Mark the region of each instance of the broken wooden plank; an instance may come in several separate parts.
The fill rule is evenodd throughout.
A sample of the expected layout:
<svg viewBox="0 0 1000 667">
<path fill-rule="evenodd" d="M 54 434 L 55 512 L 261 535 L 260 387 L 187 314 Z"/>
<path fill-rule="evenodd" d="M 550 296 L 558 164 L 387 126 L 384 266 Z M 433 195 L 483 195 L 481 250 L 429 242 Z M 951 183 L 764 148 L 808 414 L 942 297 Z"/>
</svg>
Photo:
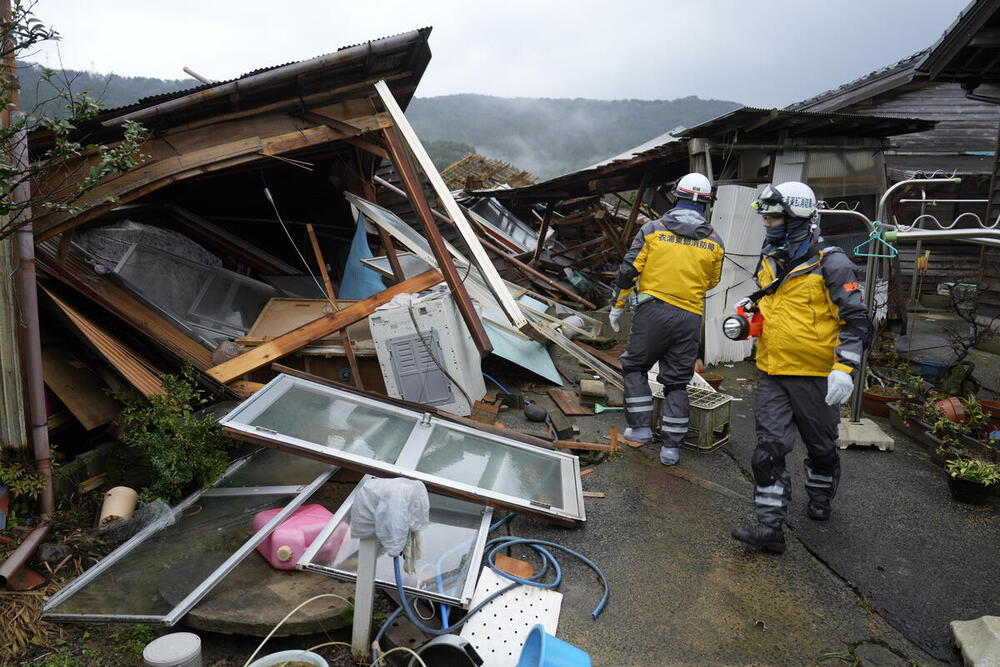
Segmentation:
<svg viewBox="0 0 1000 667">
<path fill-rule="evenodd" d="M 606 498 L 606 493 L 602 492 L 587 491 L 583 491 L 581 495 L 585 498 Z"/>
<path fill-rule="evenodd" d="M 50 345 L 42 345 L 42 353 L 44 382 L 88 431 L 104 425 L 115 419 L 121 411 L 121 404 L 105 393 L 107 387 L 98 375 L 81 362 L 77 361 L 63 348 Z"/>
<path fill-rule="evenodd" d="M 77 493 L 81 495 L 97 488 L 106 482 L 107 472 L 102 472 L 79 483 L 77 487 Z"/>
<path fill-rule="evenodd" d="M 265 386 L 264 383 L 241 380 L 230 382 L 227 386 L 236 394 L 242 398 L 248 398 Z"/>
<path fill-rule="evenodd" d="M 600 350 L 579 341 L 575 340 L 573 342 L 582 349 L 609 366 L 619 371 L 622 371 L 620 356 L 604 350 Z"/>
<path fill-rule="evenodd" d="M 166 393 L 159 376 L 159 370 L 127 346 L 83 316 L 59 298 L 43 285 L 39 286 L 64 313 L 102 356 L 135 388 L 147 397 Z"/>
<path fill-rule="evenodd" d="M 596 468 L 586 468 L 588 469 L 581 470 L 580 475 L 582 477 L 586 476 L 594 472 Z"/>
<path fill-rule="evenodd" d="M 619 434 L 616 427 L 611 427 L 609 435 L 602 436 L 603 439 L 607 439 L 611 441 L 611 445 L 615 448 L 616 451 L 620 449 L 619 445 L 624 444 L 634 448 L 639 448 L 643 446 L 643 443 L 627 440 Z"/>
<path fill-rule="evenodd" d="M 472 412 L 469 416 L 469 419 L 486 424 L 495 424 L 499 410 L 499 406 L 488 404 L 482 401 L 474 401 Z"/>
<path fill-rule="evenodd" d="M 611 444 L 581 442 L 575 441 L 555 440 L 551 443 L 554 448 L 565 449 L 573 449 L 593 451 L 616 451 L 615 447 Z"/>
<path fill-rule="evenodd" d="M 443 281 L 441 273 L 433 269 L 380 292 L 349 307 L 313 321 L 207 370 L 207 374 L 221 383 L 227 383 L 247 373 L 257 369 L 364 318 L 399 294 L 420 292 Z"/>
<path fill-rule="evenodd" d="M 576 395 L 572 392 L 567 390 L 553 389 L 548 389 L 547 393 L 565 415 L 570 416 L 575 416 L 594 415 L 594 409 L 581 405 Z"/>
</svg>

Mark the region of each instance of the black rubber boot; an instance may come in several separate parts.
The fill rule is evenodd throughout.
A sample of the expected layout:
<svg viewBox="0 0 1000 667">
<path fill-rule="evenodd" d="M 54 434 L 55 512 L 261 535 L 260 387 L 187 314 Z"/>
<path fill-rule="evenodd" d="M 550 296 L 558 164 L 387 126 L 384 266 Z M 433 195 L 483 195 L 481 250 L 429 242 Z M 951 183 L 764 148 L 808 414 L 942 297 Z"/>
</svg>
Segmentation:
<svg viewBox="0 0 1000 667">
<path fill-rule="evenodd" d="M 735 539 L 758 548 L 765 551 L 782 554 L 786 549 L 786 544 L 783 532 L 780 528 L 774 528 L 761 524 L 757 524 L 749 528 L 738 528 L 732 531 L 731 535 Z"/>
<path fill-rule="evenodd" d="M 808 503 L 807 510 L 807 516 L 811 519 L 818 521 L 825 521 L 829 519 L 831 514 L 831 507 L 829 502 L 822 502 L 812 501 Z"/>
</svg>

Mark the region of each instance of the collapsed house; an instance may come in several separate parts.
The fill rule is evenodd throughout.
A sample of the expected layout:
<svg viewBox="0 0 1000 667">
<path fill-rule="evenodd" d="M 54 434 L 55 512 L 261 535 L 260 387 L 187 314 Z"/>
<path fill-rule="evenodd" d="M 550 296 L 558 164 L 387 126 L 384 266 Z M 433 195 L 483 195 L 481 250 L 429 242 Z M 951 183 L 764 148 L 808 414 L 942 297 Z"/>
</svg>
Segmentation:
<svg viewBox="0 0 1000 667">
<path fill-rule="evenodd" d="M 552 343 L 616 387 L 622 385 L 617 371 L 571 339 L 600 334 L 601 322 L 572 305 L 593 306 L 567 283 L 559 283 L 516 257 L 538 232 L 501 207 L 463 206 L 453 199 L 402 114 L 430 58 L 427 28 L 339 50 L 334 53 L 144 100 L 105 112 L 78 130 L 88 141 L 114 144 L 125 121 L 139 120 L 149 132 L 140 166 L 95 188 L 72 210 L 40 210 L 32 220 L 42 315 L 42 370 L 49 395 L 49 432 L 71 457 L 114 434 L 121 410 L 117 394 L 126 388 L 151 397 L 165 392 L 160 377 L 189 363 L 214 394 L 241 402 L 222 422 L 231 438 L 266 448 L 236 462 L 212 488 L 197 492 L 154 521 L 45 604 L 46 617 L 62 620 L 175 624 L 224 582 L 259 580 L 258 559 L 246 559 L 279 526 L 348 470 L 370 476 L 349 481 L 359 493 L 372 475 L 415 479 L 430 488 L 431 522 L 422 554 L 405 584 L 410 593 L 468 607 L 471 600 L 494 507 L 568 526 L 585 521 L 579 459 L 551 441 L 567 434 L 555 428 L 549 440 L 494 426 L 492 419 L 470 419 L 486 394 L 483 356 L 501 358 L 558 387 L 564 382 L 546 347 Z M 290 566 L 348 580 L 356 576 L 358 541 L 345 540 L 342 527 L 356 496 L 352 493 L 321 520 L 325 528 L 291 558 Z M 36 196 L 57 202 L 67 184 L 90 170 L 92 155 L 87 154 L 34 184 Z M 41 129 L 30 136 L 30 151 L 42 156 L 53 138 Z M 68 479 L 70 492 L 101 487 L 102 477 Z M 379 563 L 378 583 L 392 589 L 391 562 Z"/>
<path fill-rule="evenodd" d="M 46 321 L 76 340 L 43 340 L 46 382 L 53 393 L 53 432 L 72 418 L 87 433 L 113 422 L 120 408 L 104 391 L 127 385 L 148 396 L 164 391 L 158 375 L 189 362 L 217 393 L 243 401 L 222 420 L 229 436 L 266 448 L 233 466 L 216 484 L 171 509 L 171 520 L 146 529 L 47 603 L 50 619 L 175 624 L 228 580 L 253 580 L 247 556 L 342 469 L 366 475 L 303 548 L 280 561 L 347 581 L 358 573 L 357 548 L 343 529 L 358 492 L 375 476 L 419 480 L 431 490 L 431 540 L 405 587 L 413 595 L 469 607 L 494 509 L 504 509 L 570 527 L 585 521 L 579 459 L 548 440 L 469 419 L 487 391 L 481 360 L 490 353 L 558 387 L 563 375 L 548 351 L 558 347 L 611 386 L 622 386 L 614 356 L 582 342 L 601 336 L 601 320 L 588 312 L 604 304 L 617 265 L 640 225 L 667 210 L 669 184 L 688 171 L 705 172 L 719 188 L 711 220 L 726 242 L 728 257 L 721 284 L 707 299 L 704 356 L 707 363 L 743 359 L 751 344 L 721 337 L 721 320 L 748 292 L 763 230 L 747 222 L 747 208 L 765 182 L 802 179 L 833 207 L 845 202 L 873 218 L 907 140 L 935 132 L 935 120 L 822 110 L 739 109 L 691 128 L 680 128 L 606 161 L 541 183 L 514 183 L 502 169 L 457 174 L 466 190 L 452 195 L 401 115 L 429 61 L 428 28 L 107 111 L 80 132 L 111 144 L 124 120 L 140 120 L 151 132 L 142 166 L 90 192 L 84 213 L 43 212 L 34 221 Z M 870 236 L 848 215 L 823 226 L 828 240 L 854 253 Z M 57 198 L 63 183 L 89 169 L 88 155 L 36 187 L 41 196 Z M 376 568 L 379 585 L 393 587 L 392 565 L 383 559 Z M 30 137 L 35 154 L 45 151 L 47 136 L 41 131 Z M 248 538 L 249 517 L 269 516 Z M 111 595 L 124 587 L 131 593 L 124 601 Z"/>
</svg>

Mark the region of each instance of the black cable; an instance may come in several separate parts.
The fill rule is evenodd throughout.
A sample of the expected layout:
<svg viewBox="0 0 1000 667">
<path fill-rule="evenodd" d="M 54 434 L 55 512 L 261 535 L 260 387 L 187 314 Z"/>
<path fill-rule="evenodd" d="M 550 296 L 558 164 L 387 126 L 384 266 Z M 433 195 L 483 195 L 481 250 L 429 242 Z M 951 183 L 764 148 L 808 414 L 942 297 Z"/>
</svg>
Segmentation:
<svg viewBox="0 0 1000 667">
<path fill-rule="evenodd" d="M 423 332 L 421 331 L 413 314 L 412 309 L 412 305 L 408 302 L 407 310 L 418 337 L 431 359 L 442 372 L 462 394 L 471 410 L 474 404 L 469 395 L 464 389 L 448 372 L 435 356 L 427 342 L 425 341 Z"/>
</svg>

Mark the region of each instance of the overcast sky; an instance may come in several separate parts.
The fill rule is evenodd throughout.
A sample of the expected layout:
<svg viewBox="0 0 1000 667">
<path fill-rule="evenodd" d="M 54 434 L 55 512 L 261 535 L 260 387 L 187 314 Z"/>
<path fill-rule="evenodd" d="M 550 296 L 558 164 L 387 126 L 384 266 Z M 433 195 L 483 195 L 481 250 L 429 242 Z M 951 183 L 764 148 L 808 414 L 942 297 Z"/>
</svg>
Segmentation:
<svg viewBox="0 0 1000 667">
<path fill-rule="evenodd" d="M 670 99 L 687 96 L 732 100 L 754 106 L 782 106 L 849 81 L 933 44 L 967 4 L 967 0 L 938 0 L 934 3 L 909 0 L 630 0 L 510 0 L 495 2 L 388 0 L 269 0 L 174 0 L 170 3 L 135 0 L 38 0 L 35 15 L 60 32 L 62 67 L 128 75 L 184 79 L 183 65 L 212 79 L 228 79 L 259 67 L 305 59 L 374 38 L 430 25 L 433 57 L 416 94 L 422 96 L 477 92 L 502 96 Z M 60 54 L 47 46 L 32 59 L 58 68 Z"/>
</svg>

